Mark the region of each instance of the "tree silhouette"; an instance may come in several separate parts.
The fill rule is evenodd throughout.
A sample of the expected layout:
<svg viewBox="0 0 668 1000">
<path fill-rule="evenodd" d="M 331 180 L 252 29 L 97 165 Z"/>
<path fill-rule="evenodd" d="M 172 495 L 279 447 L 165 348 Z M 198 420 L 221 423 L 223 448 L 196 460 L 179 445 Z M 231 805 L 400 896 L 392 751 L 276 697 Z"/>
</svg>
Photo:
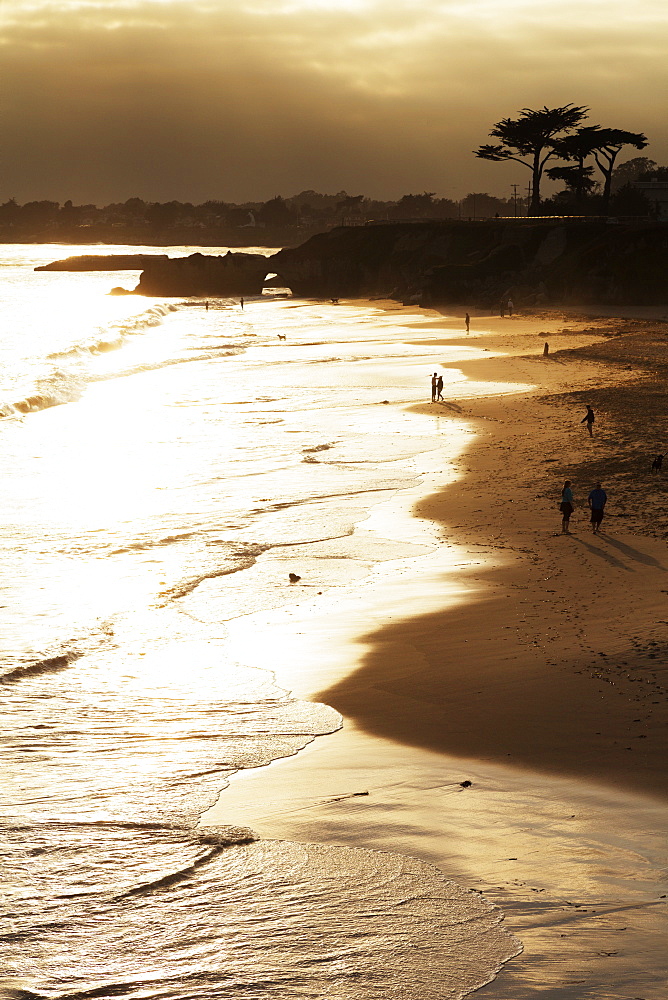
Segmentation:
<svg viewBox="0 0 668 1000">
<path fill-rule="evenodd" d="M 534 110 L 525 108 L 517 119 L 504 119 L 494 125 L 489 134 L 502 142 L 498 144 L 484 144 L 474 152 L 477 157 L 493 161 L 513 160 L 527 166 L 532 172 L 532 194 L 529 214 L 536 215 L 540 209 L 540 185 L 546 162 L 556 155 L 555 140 L 560 134 L 576 128 L 587 116 L 587 108 L 570 104 L 559 108 Z"/>
<path fill-rule="evenodd" d="M 646 157 L 635 157 L 616 166 L 613 172 L 611 185 L 613 192 L 629 183 L 638 179 L 644 174 L 657 167 L 657 162 Z"/>
<path fill-rule="evenodd" d="M 398 201 L 393 212 L 398 218 L 420 218 L 429 217 L 434 214 L 434 198 L 435 192 L 425 192 L 421 194 L 406 194 Z"/>
<path fill-rule="evenodd" d="M 593 168 L 585 166 L 585 161 L 593 152 L 591 142 L 590 133 L 596 131 L 598 125 L 590 128 L 586 127 L 579 129 L 574 133 L 556 139 L 554 143 L 554 151 L 559 158 L 574 163 L 573 167 L 558 167 L 550 168 L 547 172 L 551 179 L 564 181 L 574 194 L 576 204 L 581 206 L 585 196 L 591 192 L 594 186 L 592 178 Z"/>
<path fill-rule="evenodd" d="M 343 212 L 347 211 L 358 215 L 361 209 L 361 204 L 364 199 L 364 195 L 351 196 L 347 196 L 336 203 L 335 207 L 337 212 Z"/>
<path fill-rule="evenodd" d="M 586 196 L 591 194 L 598 185 L 592 178 L 593 168 L 580 164 L 576 165 L 548 168 L 547 173 L 550 179 L 563 182 L 568 192 L 572 196 L 576 206 L 581 207 Z"/>
<path fill-rule="evenodd" d="M 637 149 L 644 149 L 648 144 L 648 138 L 642 133 L 635 133 L 618 129 L 593 127 L 579 130 L 590 134 L 591 150 L 597 165 L 604 178 L 603 201 L 603 213 L 607 214 L 610 200 L 612 176 L 618 154 L 626 146 L 632 146 Z"/>
</svg>

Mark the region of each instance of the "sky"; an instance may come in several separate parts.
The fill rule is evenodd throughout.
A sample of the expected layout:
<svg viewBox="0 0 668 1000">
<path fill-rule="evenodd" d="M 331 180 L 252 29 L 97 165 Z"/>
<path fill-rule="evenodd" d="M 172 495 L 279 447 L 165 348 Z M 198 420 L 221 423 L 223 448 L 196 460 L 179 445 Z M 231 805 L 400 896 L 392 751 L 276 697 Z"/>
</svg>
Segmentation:
<svg viewBox="0 0 668 1000">
<path fill-rule="evenodd" d="M 308 190 L 391 199 L 426 190 L 455 201 L 474 191 L 510 197 L 513 182 L 525 189 L 530 174 L 522 165 L 481 161 L 472 156 L 495 122 L 530 108 L 584 105 L 591 109 L 588 123 L 646 133 L 650 143 L 645 151 L 624 150 L 619 162 L 641 154 L 668 165 L 665 97 L 668 92 L 668 3 L 659 0 L 305 0 L 0 0 L 0 201 L 48 199 L 100 205 L 137 196 L 149 201 L 261 200 Z"/>
</svg>

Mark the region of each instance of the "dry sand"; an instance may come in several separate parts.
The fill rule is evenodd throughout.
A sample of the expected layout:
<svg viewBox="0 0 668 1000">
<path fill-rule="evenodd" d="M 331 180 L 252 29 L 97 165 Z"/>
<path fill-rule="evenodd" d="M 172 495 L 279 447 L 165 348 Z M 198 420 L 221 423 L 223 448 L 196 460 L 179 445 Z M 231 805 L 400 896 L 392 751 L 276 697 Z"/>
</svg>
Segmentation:
<svg viewBox="0 0 668 1000">
<path fill-rule="evenodd" d="M 462 320 L 426 312 L 418 317 L 402 310 L 408 340 L 433 348 L 435 366 L 440 345 L 460 343 L 489 350 L 490 357 L 455 365 L 471 380 L 531 384 L 527 393 L 467 398 L 464 386 L 455 400 L 417 406 L 433 419 L 473 428 L 472 443 L 455 461 L 456 480 L 434 493 L 438 475 L 414 491 L 414 541 L 422 529 L 441 540 L 431 556 L 382 566 L 365 586 L 330 592 L 328 598 L 238 621 L 232 633 L 244 662 L 263 662 L 267 629 L 271 629 L 277 677 L 300 696 L 323 701 L 342 712 L 345 728 L 291 760 L 237 778 L 205 820 L 250 825 L 264 837 L 349 844 L 421 856 L 499 905 L 526 949 L 479 995 L 496 1000 L 614 998 L 664 999 L 668 994 L 665 957 L 668 782 L 666 763 L 668 570 L 668 509 L 663 477 L 650 473 L 651 457 L 668 449 L 668 414 L 664 391 L 668 362 L 668 324 L 651 318 L 618 320 L 550 313 L 509 319 L 473 316 L 470 338 L 461 333 Z M 410 490 L 382 507 L 383 533 L 409 538 Z M 585 496 L 599 479 L 610 497 L 601 535 L 590 534 Z M 564 479 L 572 479 L 577 504 L 569 535 L 560 534 L 559 495 Z M 593 439 L 579 422 L 590 402 L 597 414 Z"/>
</svg>

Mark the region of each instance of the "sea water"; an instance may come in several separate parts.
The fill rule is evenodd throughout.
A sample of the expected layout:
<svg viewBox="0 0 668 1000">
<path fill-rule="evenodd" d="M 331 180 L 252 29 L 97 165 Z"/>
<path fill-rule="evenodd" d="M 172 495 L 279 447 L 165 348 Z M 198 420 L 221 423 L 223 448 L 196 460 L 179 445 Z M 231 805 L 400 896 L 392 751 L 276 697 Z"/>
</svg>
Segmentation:
<svg viewBox="0 0 668 1000">
<path fill-rule="evenodd" d="M 0 973 L 5 993 L 25 997 L 124 996 L 142 998 L 458 998 L 486 982 L 518 946 L 499 926 L 500 912 L 422 861 L 363 849 L 263 841 L 249 828 L 202 829 L 198 822 L 234 773 L 291 755 L 343 724 L 331 707 L 296 700 L 273 673 L 270 644 L 264 669 L 245 665 L 226 647 L 226 624 L 247 613 L 312 598 L 366 577 L 377 562 L 421 554 L 419 545 L 354 534 L 376 504 L 413 484 L 435 443 L 425 417 L 395 405 L 418 397 L 432 358 L 381 307 L 298 301 L 277 290 L 250 300 L 155 299 L 107 295 L 112 285 L 134 286 L 137 273 L 34 272 L 34 267 L 60 257 L 101 249 L 35 245 L 0 247 L 0 625 L 2 641 L 2 907 Z M 192 251 L 184 247 L 145 251 L 180 256 Z"/>
</svg>

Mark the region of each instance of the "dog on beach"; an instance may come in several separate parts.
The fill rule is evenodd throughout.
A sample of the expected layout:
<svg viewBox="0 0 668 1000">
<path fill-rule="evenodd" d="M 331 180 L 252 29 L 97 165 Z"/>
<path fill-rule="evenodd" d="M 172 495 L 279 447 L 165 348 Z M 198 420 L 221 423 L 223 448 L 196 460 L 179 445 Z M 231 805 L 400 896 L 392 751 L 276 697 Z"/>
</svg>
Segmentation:
<svg viewBox="0 0 668 1000">
<path fill-rule="evenodd" d="M 651 466 L 651 473 L 660 472 L 662 469 L 663 453 L 655 456 Z"/>
<path fill-rule="evenodd" d="M 279 340 L 286 340 L 286 335 L 282 334 L 279 334 L 277 335 Z"/>
</svg>

